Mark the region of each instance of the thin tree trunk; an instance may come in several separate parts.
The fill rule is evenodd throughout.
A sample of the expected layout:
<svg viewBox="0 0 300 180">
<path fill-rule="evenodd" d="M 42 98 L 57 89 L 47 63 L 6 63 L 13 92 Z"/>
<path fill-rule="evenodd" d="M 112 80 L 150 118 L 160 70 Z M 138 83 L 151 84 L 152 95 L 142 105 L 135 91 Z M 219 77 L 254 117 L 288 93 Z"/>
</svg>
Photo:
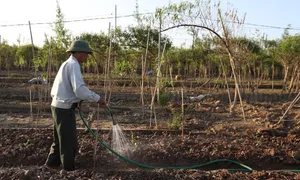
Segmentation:
<svg viewBox="0 0 300 180">
<path fill-rule="evenodd" d="M 293 88 L 297 77 L 298 71 L 298 66 L 299 68 L 298 64 L 294 67 L 293 71 L 290 84 L 289 85 L 288 92 L 290 93 L 292 89 Z"/>
<path fill-rule="evenodd" d="M 284 69 L 284 77 L 282 87 L 282 94 L 284 92 L 286 88 L 286 84 L 289 70 L 289 66 L 287 65 L 283 65 Z"/>
<path fill-rule="evenodd" d="M 223 31 L 224 31 L 225 36 L 225 40 L 227 44 L 226 49 L 229 56 L 229 58 L 232 70 L 233 75 L 235 82 L 235 90 L 239 97 L 241 108 L 243 115 L 243 119 L 246 120 L 245 116 L 245 112 L 244 111 L 242 99 L 240 91 L 237 77 L 236 72 L 235 61 L 234 63 L 233 55 L 230 49 L 229 44 L 228 33 L 224 25 L 223 20 L 221 16 L 221 14 L 219 10 L 219 15 L 221 22 Z M 229 107 L 233 109 L 235 104 L 234 103 L 232 107 Z"/>
</svg>

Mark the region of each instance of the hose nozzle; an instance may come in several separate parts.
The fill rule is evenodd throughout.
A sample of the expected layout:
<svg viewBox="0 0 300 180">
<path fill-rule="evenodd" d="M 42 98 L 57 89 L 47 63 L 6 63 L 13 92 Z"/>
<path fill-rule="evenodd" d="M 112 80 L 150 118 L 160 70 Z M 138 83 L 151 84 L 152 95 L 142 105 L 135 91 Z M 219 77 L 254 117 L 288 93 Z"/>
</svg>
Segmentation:
<svg viewBox="0 0 300 180">
<path fill-rule="evenodd" d="M 107 109 L 112 119 L 113 125 L 117 125 L 117 123 L 115 119 L 114 120 L 113 115 L 111 110 L 107 105 Z"/>
</svg>

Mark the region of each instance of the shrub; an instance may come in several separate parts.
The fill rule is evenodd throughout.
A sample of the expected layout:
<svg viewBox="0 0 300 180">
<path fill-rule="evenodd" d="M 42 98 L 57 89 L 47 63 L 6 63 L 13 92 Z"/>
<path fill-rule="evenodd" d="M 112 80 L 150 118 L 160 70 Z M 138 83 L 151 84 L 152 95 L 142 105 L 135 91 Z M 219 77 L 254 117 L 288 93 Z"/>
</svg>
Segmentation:
<svg viewBox="0 0 300 180">
<path fill-rule="evenodd" d="M 180 108 L 178 109 L 174 109 L 172 112 L 172 118 L 168 123 L 168 128 L 172 130 L 179 130 L 181 126 L 182 122 L 182 113 Z"/>
<path fill-rule="evenodd" d="M 165 93 L 163 92 L 159 94 L 159 104 L 162 106 L 167 106 L 169 102 L 169 97 L 168 93 Z"/>
</svg>

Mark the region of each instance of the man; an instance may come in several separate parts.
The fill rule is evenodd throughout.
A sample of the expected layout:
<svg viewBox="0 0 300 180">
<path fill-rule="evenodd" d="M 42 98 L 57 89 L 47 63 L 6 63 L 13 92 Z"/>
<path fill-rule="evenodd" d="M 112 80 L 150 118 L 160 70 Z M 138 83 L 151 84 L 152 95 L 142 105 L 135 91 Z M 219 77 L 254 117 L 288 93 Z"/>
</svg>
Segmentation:
<svg viewBox="0 0 300 180">
<path fill-rule="evenodd" d="M 70 57 L 61 65 L 55 78 L 51 92 L 52 101 L 51 106 L 52 115 L 54 120 L 53 140 L 48 157 L 46 162 L 46 166 L 52 168 L 57 168 L 61 165 L 64 170 L 69 171 L 75 170 L 75 156 L 77 152 L 77 135 L 76 126 L 75 111 L 78 102 L 82 100 L 90 102 L 98 102 L 102 106 L 106 106 L 105 101 L 97 94 L 89 90 L 86 86 L 83 80 L 80 68 L 80 64 L 86 62 L 89 54 L 92 54 L 92 50 L 89 46 L 87 42 L 80 40 L 76 40 L 71 45 L 67 52 L 71 53 Z"/>
</svg>

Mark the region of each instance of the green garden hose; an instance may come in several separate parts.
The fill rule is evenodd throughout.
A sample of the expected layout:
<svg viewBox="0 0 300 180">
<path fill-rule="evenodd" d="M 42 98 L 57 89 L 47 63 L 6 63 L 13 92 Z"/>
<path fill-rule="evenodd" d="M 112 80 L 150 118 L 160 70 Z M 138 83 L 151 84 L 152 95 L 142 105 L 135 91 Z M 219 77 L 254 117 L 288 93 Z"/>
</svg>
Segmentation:
<svg viewBox="0 0 300 180">
<path fill-rule="evenodd" d="M 233 160 L 223 159 L 219 159 L 207 162 L 207 163 L 195 165 L 187 166 L 175 166 L 177 167 L 171 166 L 164 166 L 166 167 L 160 166 L 153 166 L 139 163 L 135 161 L 129 159 L 121 155 L 112 149 L 99 138 L 96 134 L 88 125 L 84 119 L 82 113 L 80 109 L 79 110 L 79 115 L 82 121 L 87 128 L 90 133 L 95 137 L 100 144 L 112 153 L 116 155 L 118 157 L 126 162 L 133 164 L 140 167 L 152 169 L 193 169 L 198 168 L 212 164 L 222 162 L 229 162 L 240 166 L 244 168 L 245 169 L 226 169 L 229 171 L 235 171 L 252 172 L 252 168 L 249 167 L 243 164 Z M 111 115 L 112 117 L 112 114 L 109 108 L 108 107 L 109 112 Z M 115 123 L 115 121 L 112 122 Z"/>
</svg>

